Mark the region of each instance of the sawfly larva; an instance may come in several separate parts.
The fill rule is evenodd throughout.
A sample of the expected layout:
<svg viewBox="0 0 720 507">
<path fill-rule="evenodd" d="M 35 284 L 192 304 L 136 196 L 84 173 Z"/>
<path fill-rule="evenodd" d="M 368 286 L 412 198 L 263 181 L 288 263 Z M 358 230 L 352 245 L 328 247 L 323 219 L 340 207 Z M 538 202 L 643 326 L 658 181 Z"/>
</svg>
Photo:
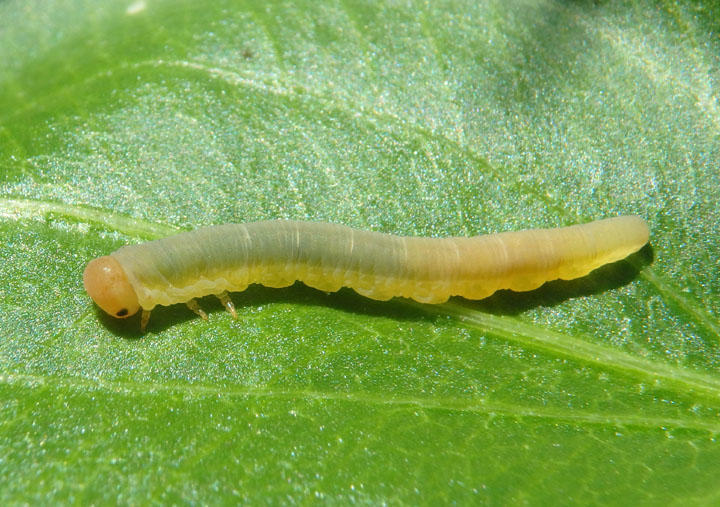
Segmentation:
<svg viewBox="0 0 720 507">
<path fill-rule="evenodd" d="M 151 311 L 155 306 L 185 303 L 203 318 L 207 318 L 194 299 L 211 294 L 217 295 L 234 318 L 237 314 L 227 292 L 245 290 L 249 284 L 257 283 L 270 287 L 286 287 L 299 280 L 311 287 L 330 292 L 349 286 L 363 296 L 378 300 L 387 300 L 396 296 L 410 298 L 422 303 L 443 303 L 451 296 L 482 300 L 500 289 L 526 291 L 538 288 L 547 281 L 582 277 L 602 265 L 622 259 L 638 250 L 649 241 L 649 231 L 646 222 L 638 216 L 621 216 L 563 228 L 529 230 L 470 237 L 433 238 L 407 237 L 353 229 L 344 225 L 282 220 L 212 226 L 141 244 L 122 247 L 109 255 L 92 260 L 86 268 L 83 277 L 87 294 L 109 315 L 124 319 L 142 309 L 141 328 L 145 329 Z"/>
</svg>

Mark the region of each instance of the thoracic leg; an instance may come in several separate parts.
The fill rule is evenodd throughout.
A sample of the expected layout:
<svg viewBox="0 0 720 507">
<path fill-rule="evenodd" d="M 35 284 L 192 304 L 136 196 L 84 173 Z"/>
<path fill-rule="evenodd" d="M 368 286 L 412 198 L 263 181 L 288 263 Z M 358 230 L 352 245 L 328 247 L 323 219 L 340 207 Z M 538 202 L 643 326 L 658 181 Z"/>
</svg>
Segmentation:
<svg viewBox="0 0 720 507">
<path fill-rule="evenodd" d="M 151 311 L 142 310 L 140 326 L 141 332 L 145 332 L 146 327 L 150 317 Z"/>
<path fill-rule="evenodd" d="M 216 295 L 228 312 L 231 314 L 234 319 L 237 319 L 237 313 L 233 303 L 227 291 L 223 291 L 222 293 Z"/>
<path fill-rule="evenodd" d="M 195 299 L 190 299 L 186 304 L 188 308 L 198 315 L 204 320 L 208 320 L 208 316 L 207 315 L 200 307 Z"/>
</svg>

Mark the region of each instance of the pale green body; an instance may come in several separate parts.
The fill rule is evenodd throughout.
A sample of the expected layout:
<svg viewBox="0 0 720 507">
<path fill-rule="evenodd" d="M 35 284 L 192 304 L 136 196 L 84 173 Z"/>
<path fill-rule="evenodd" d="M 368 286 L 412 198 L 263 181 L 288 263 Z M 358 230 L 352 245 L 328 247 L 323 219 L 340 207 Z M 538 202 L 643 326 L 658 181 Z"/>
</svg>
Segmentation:
<svg viewBox="0 0 720 507">
<path fill-rule="evenodd" d="M 343 225 L 293 221 L 271 221 L 213 226 L 138 245 L 126 246 L 111 254 L 123 267 L 143 309 L 150 310 L 157 305 L 168 305 L 226 291 L 243 291 L 251 282 L 273 287 L 285 287 L 298 280 L 324 291 L 335 291 L 347 285 L 366 297 L 384 300 L 398 295 L 429 303 L 441 303 L 454 294 L 477 300 L 486 297 L 499 289 L 532 290 L 548 280 L 577 278 L 604 264 L 621 259 L 641 248 L 648 240 L 648 227 L 640 217 L 627 216 L 556 229 L 542 229 L 463 238 L 429 238 L 403 237 L 353 229 Z"/>
</svg>

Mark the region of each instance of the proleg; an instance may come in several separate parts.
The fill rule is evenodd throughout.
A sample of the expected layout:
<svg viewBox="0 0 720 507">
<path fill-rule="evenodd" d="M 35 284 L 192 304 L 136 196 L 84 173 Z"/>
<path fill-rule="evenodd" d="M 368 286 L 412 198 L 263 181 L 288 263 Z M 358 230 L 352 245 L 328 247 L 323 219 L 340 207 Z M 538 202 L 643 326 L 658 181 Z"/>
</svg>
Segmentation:
<svg viewBox="0 0 720 507">
<path fill-rule="evenodd" d="M 643 247 L 649 241 L 649 230 L 645 220 L 636 216 L 621 216 L 562 228 L 529 230 L 470 237 L 430 238 L 397 236 L 326 223 L 293 221 L 270 221 L 212 226 L 141 244 L 126 246 L 108 255 L 91 261 L 84 272 L 84 284 L 87 292 L 100 308 L 113 317 L 126 318 L 143 309 L 143 329 L 154 306 L 185 303 L 199 315 L 205 316 L 194 299 L 212 294 L 217 295 L 226 309 L 235 316 L 235 309 L 227 293 L 241 291 L 254 282 L 272 287 L 286 287 L 298 280 L 329 293 L 346 286 L 371 299 L 386 300 L 396 296 L 410 298 L 423 303 L 442 303 L 452 296 L 483 300 L 501 288 L 519 291 L 533 290 L 550 280 L 578 278 L 605 264 L 623 259 Z"/>
</svg>

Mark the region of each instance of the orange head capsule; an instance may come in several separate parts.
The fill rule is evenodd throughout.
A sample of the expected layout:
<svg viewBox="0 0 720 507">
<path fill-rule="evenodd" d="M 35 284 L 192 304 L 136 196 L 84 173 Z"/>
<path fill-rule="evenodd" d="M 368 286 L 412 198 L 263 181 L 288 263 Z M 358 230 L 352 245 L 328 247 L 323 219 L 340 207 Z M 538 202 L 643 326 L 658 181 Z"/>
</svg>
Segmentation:
<svg viewBox="0 0 720 507">
<path fill-rule="evenodd" d="M 109 255 L 93 259 L 87 266 L 83 275 L 83 281 L 86 291 L 98 306 L 111 316 L 118 318 L 126 318 L 136 313 L 139 309 L 139 303 L 135 292 L 127 277 L 125 272 L 117 260 Z"/>
</svg>

